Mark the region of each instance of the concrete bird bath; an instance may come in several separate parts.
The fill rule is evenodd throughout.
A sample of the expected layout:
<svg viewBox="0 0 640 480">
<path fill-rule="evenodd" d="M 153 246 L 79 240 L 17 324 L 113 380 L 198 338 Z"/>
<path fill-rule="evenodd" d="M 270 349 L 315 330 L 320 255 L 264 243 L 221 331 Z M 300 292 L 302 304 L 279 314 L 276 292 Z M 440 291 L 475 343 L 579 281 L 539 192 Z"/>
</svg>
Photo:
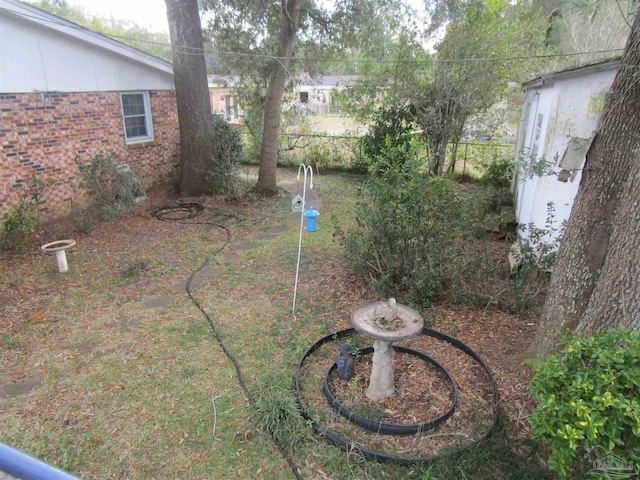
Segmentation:
<svg viewBox="0 0 640 480">
<path fill-rule="evenodd" d="M 366 396 L 370 399 L 375 401 L 392 396 L 394 392 L 394 380 L 392 363 L 393 359 L 393 353 L 392 342 L 406 340 L 419 334 L 422 330 L 424 321 L 418 312 L 408 307 L 398 304 L 392 298 L 387 301 L 370 302 L 359 307 L 350 315 L 351 323 L 354 329 L 364 336 L 374 339 L 374 349 L 372 370 Z"/>
<path fill-rule="evenodd" d="M 68 272 L 68 265 L 65 250 L 77 244 L 75 240 L 67 239 L 69 240 L 64 240 L 48 243 L 40 247 L 46 253 L 55 253 L 56 255 L 57 263 L 60 273 Z"/>
</svg>

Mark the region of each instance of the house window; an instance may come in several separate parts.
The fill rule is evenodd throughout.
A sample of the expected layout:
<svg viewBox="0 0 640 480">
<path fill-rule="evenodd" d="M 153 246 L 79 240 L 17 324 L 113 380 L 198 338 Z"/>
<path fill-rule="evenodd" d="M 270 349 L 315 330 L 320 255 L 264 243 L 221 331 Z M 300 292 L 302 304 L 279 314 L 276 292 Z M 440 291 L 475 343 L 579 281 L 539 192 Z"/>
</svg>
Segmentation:
<svg viewBox="0 0 640 480">
<path fill-rule="evenodd" d="M 151 117 L 151 110 L 148 92 L 121 93 L 121 100 L 125 131 L 126 143 L 129 144 L 153 140 L 153 127 Z"/>
</svg>

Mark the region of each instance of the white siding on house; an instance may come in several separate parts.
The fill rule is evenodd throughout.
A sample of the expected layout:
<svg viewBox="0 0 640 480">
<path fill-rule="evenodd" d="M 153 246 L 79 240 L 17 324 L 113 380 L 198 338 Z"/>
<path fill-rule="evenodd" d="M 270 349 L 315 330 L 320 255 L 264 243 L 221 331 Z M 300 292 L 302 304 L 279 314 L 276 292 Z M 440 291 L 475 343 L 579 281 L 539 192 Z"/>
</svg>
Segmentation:
<svg viewBox="0 0 640 480">
<path fill-rule="evenodd" d="M 174 88 L 171 66 L 163 61 L 94 33 L 77 27 L 56 17 L 49 16 L 27 6 L 16 5 L 16 1 L 0 0 L 0 93 L 21 93 L 39 91 L 81 92 L 88 91 L 167 90 Z"/>
</svg>

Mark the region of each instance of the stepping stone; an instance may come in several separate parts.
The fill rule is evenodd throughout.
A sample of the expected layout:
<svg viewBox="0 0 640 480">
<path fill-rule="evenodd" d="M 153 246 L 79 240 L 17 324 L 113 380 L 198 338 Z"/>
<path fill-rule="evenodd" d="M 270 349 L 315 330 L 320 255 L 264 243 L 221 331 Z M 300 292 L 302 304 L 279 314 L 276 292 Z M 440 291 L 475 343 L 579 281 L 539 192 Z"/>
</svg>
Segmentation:
<svg viewBox="0 0 640 480">
<path fill-rule="evenodd" d="M 276 184 L 289 192 L 294 194 L 297 193 L 298 187 L 301 189 L 302 188 L 302 184 L 300 182 L 300 187 L 297 182 L 296 182 L 284 180 L 276 183 Z"/>
<path fill-rule="evenodd" d="M 236 250 L 241 250 L 239 251 L 246 250 L 250 250 L 254 249 L 258 247 L 258 244 L 251 242 L 239 242 L 235 247 Z"/>
<path fill-rule="evenodd" d="M 223 263 L 235 263 L 239 261 L 240 261 L 241 257 L 239 254 L 235 253 L 224 253 L 221 255 Z"/>
<path fill-rule="evenodd" d="M 175 267 L 180 265 L 181 263 L 179 259 L 180 258 L 177 258 L 175 254 L 171 253 L 167 253 L 159 256 L 159 261 L 170 266 L 171 266 Z"/>
<path fill-rule="evenodd" d="M 188 279 L 176 282 L 171 286 L 176 292 L 183 293 L 187 293 L 187 285 Z M 190 288 L 191 293 L 204 285 L 205 281 L 196 276 L 192 278 L 189 288 Z"/>
<path fill-rule="evenodd" d="M 44 383 L 42 376 L 34 376 L 32 377 L 28 377 L 9 384 L 0 385 L 0 398 L 9 398 L 27 394 Z"/>
<path fill-rule="evenodd" d="M 142 307 L 146 309 L 157 308 L 166 308 L 172 305 L 173 301 L 172 297 L 167 295 L 161 295 L 163 296 L 150 297 L 142 301 Z"/>
<path fill-rule="evenodd" d="M 94 346 L 93 342 L 89 341 L 85 341 L 74 344 L 73 344 L 65 348 L 67 350 L 78 350 L 80 353 L 85 354 L 91 353 L 94 350 Z"/>
<path fill-rule="evenodd" d="M 219 275 L 226 271 L 226 267 L 221 267 L 209 265 L 206 265 L 200 269 L 197 274 L 199 276 L 210 277 L 214 277 Z"/>
<path fill-rule="evenodd" d="M 284 232 L 290 230 L 290 225 L 282 224 L 272 226 L 267 232 L 271 234 L 276 234 Z M 298 214 L 299 216 L 299 212 L 297 212 Z"/>
<path fill-rule="evenodd" d="M 277 234 L 274 233 L 262 232 L 255 235 L 254 234 L 254 239 L 257 240 L 271 240 L 277 238 Z"/>
<path fill-rule="evenodd" d="M 117 323 L 116 326 L 120 332 L 129 332 L 134 330 L 140 327 L 142 323 L 139 319 L 131 318 L 127 318 Z"/>
</svg>

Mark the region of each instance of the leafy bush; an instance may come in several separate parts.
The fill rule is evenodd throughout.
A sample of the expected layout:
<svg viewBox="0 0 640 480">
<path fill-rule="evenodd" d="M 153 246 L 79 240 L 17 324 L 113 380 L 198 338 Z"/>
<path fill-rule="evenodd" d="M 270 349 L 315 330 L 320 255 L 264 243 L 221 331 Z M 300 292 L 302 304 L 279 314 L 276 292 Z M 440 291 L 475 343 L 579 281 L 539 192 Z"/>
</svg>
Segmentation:
<svg viewBox="0 0 640 480">
<path fill-rule="evenodd" d="M 587 478 L 615 478 L 607 476 L 607 467 L 618 467 L 622 464 L 632 472 L 640 472 L 640 332 L 626 329 L 605 332 L 569 343 L 561 355 L 549 357 L 537 370 L 530 386 L 531 392 L 537 400 L 538 406 L 529 419 L 535 436 L 550 445 L 549 467 L 559 472 L 563 479 L 583 475 Z"/>
<path fill-rule="evenodd" d="M 140 188 L 139 182 L 136 176 L 130 173 L 121 174 L 116 167 L 121 163 L 120 158 L 117 154 L 113 153 L 106 154 L 98 153 L 86 164 L 75 158 L 81 177 L 79 186 L 84 189 L 90 200 L 91 204 L 100 214 L 105 219 L 111 219 L 116 217 L 123 211 L 132 206 L 135 202 L 136 193 Z"/>
<path fill-rule="evenodd" d="M 496 189 L 509 189 L 514 170 L 514 164 L 512 160 L 505 158 L 501 158 L 486 164 L 485 170 L 481 180 L 483 183 Z"/>
<path fill-rule="evenodd" d="M 372 124 L 369 130 L 361 139 L 362 151 L 363 155 L 362 160 L 364 163 L 361 168 L 362 171 L 366 171 L 372 163 L 375 163 L 382 153 L 387 151 L 391 148 L 406 145 L 409 143 L 412 137 L 411 132 L 413 127 L 412 122 L 413 115 L 407 108 L 393 107 L 395 108 L 381 109 L 374 115 Z"/>
<path fill-rule="evenodd" d="M 9 212 L 4 213 L 2 217 L 3 227 L 2 247 L 5 249 L 14 249 L 19 247 L 22 243 L 25 235 L 35 232 L 37 215 L 37 204 L 32 201 L 23 199 Z"/>
<path fill-rule="evenodd" d="M 339 237 L 346 249 L 347 260 L 355 271 L 370 279 L 373 288 L 381 296 L 402 295 L 406 300 L 428 305 L 437 297 L 450 290 L 458 275 L 464 275 L 475 257 L 475 240 L 484 232 L 483 219 L 485 200 L 481 192 L 459 190 L 450 179 L 432 178 L 417 152 L 416 142 L 412 142 L 398 146 L 389 146 L 371 167 L 371 175 L 365 189 L 367 196 L 358 203 L 356 211 L 357 228 L 348 232 L 339 231 Z"/>
<path fill-rule="evenodd" d="M 3 234 L 0 240 L 0 246 L 4 249 L 17 249 L 22 245 L 24 240 L 27 235 L 32 233 L 36 230 L 39 221 L 38 214 L 38 206 L 43 192 L 48 184 L 33 176 L 27 184 L 23 182 L 18 183 L 16 187 L 20 189 L 19 200 L 15 207 L 10 212 L 6 212 L 1 216 Z"/>
<path fill-rule="evenodd" d="M 216 193 L 226 193 L 234 179 L 236 170 L 242 159 L 243 155 L 243 144 L 241 136 L 238 130 L 225 121 L 217 117 L 214 117 L 214 129 L 212 137 L 208 139 L 213 152 L 209 174 L 209 180 L 212 186 L 212 191 Z"/>
</svg>

